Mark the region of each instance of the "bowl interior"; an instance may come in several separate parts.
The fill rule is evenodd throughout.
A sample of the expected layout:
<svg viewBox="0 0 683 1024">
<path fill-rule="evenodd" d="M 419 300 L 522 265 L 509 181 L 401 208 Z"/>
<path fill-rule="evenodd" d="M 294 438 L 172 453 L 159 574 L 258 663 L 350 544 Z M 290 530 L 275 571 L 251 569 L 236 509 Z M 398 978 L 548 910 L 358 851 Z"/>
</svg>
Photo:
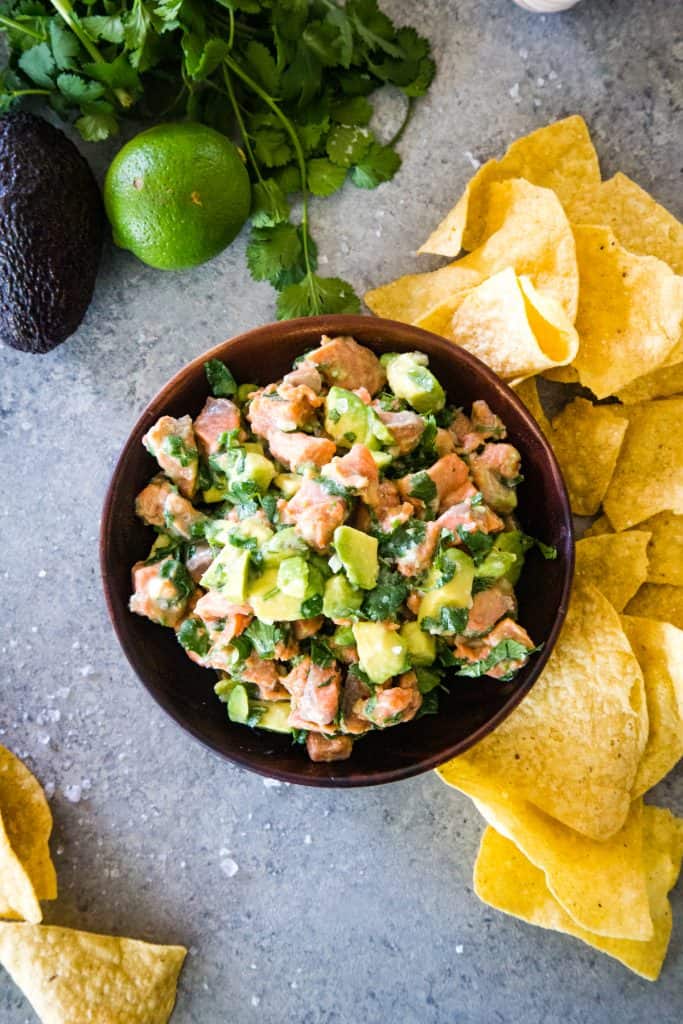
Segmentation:
<svg viewBox="0 0 683 1024">
<path fill-rule="evenodd" d="M 516 396 L 482 363 L 440 338 L 413 327 L 369 317 L 336 316 L 294 321 L 262 327 L 226 342 L 187 366 L 153 399 L 134 428 L 117 465 L 106 500 L 101 532 L 101 554 L 104 588 L 113 624 L 129 661 L 148 690 L 182 727 L 216 752 L 252 770 L 288 781 L 311 785 L 348 786 L 384 783 L 425 771 L 460 753 L 499 723 L 529 690 L 547 659 L 565 615 L 573 566 L 573 536 L 568 501 L 555 459 L 538 428 Z M 213 691 L 215 673 L 191 663 L 171 632 L 128 611 L 131 564 L 147 556 L 153 534 L 134 517 L 134 498 L 155 472 L 156 464 L 140 444 L 143 434 L 160 415 L 197 415 L 208 393 L 202 362 L 211 357 L 227 360 L 238 382 L 268 383 L 285 373 L 296 356 L 318 344 L 321 334 L 349 334 L 378 353 L 419 349 L 429 354 L 431 367 L 447 389 L 450 402 L 469 408 L 474 399 L 484 399 L 506 424 L 510 440 L 522 454 L 524 481 L 519 488 L 519 518 L 524 531 L 558 548 L 558 559 L 546 562 L 536 550 L 530 552 L 518 588 L 519 618 L 536 643 L 545 643 L 543 651 L 511 682 L 501 683 L 491 679 L 454 679 L 448 695 L 443 694 L 440 713 L 397 728 L 372 733 L 356 744 L 350 760 L 324 765 L 309 761 L 303 748 L 292 745 L 289 738 L 232 724 Z"/>
</svg>

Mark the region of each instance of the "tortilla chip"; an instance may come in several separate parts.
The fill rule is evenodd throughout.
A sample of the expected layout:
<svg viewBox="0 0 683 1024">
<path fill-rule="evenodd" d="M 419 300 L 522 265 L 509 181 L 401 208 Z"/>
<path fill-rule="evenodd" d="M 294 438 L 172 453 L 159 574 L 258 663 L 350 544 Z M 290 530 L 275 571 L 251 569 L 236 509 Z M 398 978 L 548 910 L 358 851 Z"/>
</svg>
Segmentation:
<svg viewBox="0 0 683 1024">
<path fill-rule="evenodd" d="M 683 360 L 672 365 L 665 365 L 635 380 L 617 393 L 619 398 L 624 404 L 632 404 L 661 397 L 667 397 L 683 393 Z"/>
<path fill-rule="evenodd" d="M 642 618 L 622 616 L 622 624 L 643 673 L 649 721 L 649 735 L 634 783 L 633 796 L 638 796 L 654 786 L 670 772 L 683 755 L 683 631 L 668 623 Z"/>
<path fill-rule="evenodd" d="M 600 936 L 577 925 L 552 895 L 546 883 L 544 873 L 533 865 L 513 843 L 489 827 L 484 833 L 474 870 L 474 889 L 479 898 L 490 906 L 535 925 L 568 934 L 613 957 L 644 978 L 654 981 L 659 975 L 667 951 L 672 925 L 671 910 L 667 895 L 678 879 L 683 855 L 683 820 L 675 818 L 668 810 L 646 806 L 643 810 L 643 854 L 654 935 L 649 941 L 638 941 Z"/>
<path fill-rule="evenodd" d="M 620 171 L 607 181 L 585 185 L 564 202 L 569 217 L 574 223 L 591 224 L 601 224 L 611 228 L 620 244 L 634 253 L 654 256 L 669 264 L 676 273 L 683 274 L 683 225 L 644 190 Z"/>
<path fill-rule="evenodd" d="M 602 536 L 607 534 L 611 534 L 615 532 L 608 519 L 605 515 L 601 515 L 583 533 L 583 537 L 586 538 L 596 536 Z M 646 524 L 642 524 L 644 530 Z"/>
<path fill-rule="evenodd" d="M 543 409 L 538 393 L 537 381 L 533 378 L 528 378 L 520 382 L 511 384 L 511 386 L 520 400 L 521 400 L 544 434 L 549 437 L 551 433 L 551 427 Z"/>
<path fill-rule="evenodd" d="M 529 278 L 517 276 L 511 267 L 487 279 L 464 296 L 452 318 L 445 336 L 478 357 L 507 381 L 530 376 L 551 366 L 571 362 L 578 349 L 578 335 L 560 305 L 548 296 L 544 296 L 536 290 Z"/>
<path fill-rule="evenodd" d="M 676 276 L 668 265 L 653 257 L 636 255 L 621 247 L 609 227 L 575 225 L 574 230 L 581 285 L 576 325 L 581 341 L 578 355 L 574 363 L 582 384 L 590 388 L 599 399 L 617 393 L 637 378 L 660 367 L 679 340 L 683 311 L 683 279 Z"/>
<path fill-rule="evenodd" d="M 0 842 L 6 858 L 9 851 L 23 870 L 19 876 L 15 868 L 10 875 L 0 867 L 0 917 L 20 917 L 35 923 L 43 919 L 38 900 L 55 900 L 57 893 L 56 876 L 48 845 L 52 827 L 52 816 L 41 786 L 25 765 L 8 750 L 0 745 L 0 816 L 3 827 L 0 831 L 8 843 Z M 21 886 L 22 897 L 12 888 L 15 883 Z M 31 892 L 26 887 L 27 880 Z"/>
<path fill-rule="evenodd" d="M 431 273 L 408 275 L 367 293 L 365 299 L 366 305 L 377 315 L 415 324 L 438 333 L 443 333 L 465 293 L 488 277 L 510 267 L 518 274 L 530 277 L 536 289 L 560 303 L 573 324 L 578 306 L 578 272 L 573 234 L 564 210 L 553 192 L 536 187 L 523 180 L 512 180 L 492 186 L 485 243 L 469 256 Z"/>
<path fill-rule="evenodd" d="M 647 579 L 649 583 L 668 584 L 676 586 L 683 586 L 683 515 L 677 515 L 671 512 L 663 512 L 640 523 L 638 528 L 651 533 L 651 537 L 647 550 L 649 561 Z"/>
<path fill-rule="evenodd" d="M 573 512 L 578 515 L 591 515 L 597 512 L 610 483 L 627 428 L 623 418 L 612 406 L 596 406 L 583 398 L 576 398 L 566 406 L 552 422 L 553 429 L 550 440 L 564 476 Z"/>
<path fill-rule="evenodd" d="M 683 446 L 680 435 L 680 426 L 683 416 L 683 398 L 670 398 L 617 409 L 628 419 L 628 427 L 611 481 L 604 499 L 604 510 L 614 528 L 619 532 L 663 511 L 671 511 L 683 515 Z"/>
<path fill-rule="evenodd" d="M 671 623 L 679 629 L 683 629 L 683 587 L 677 586 L 645 583 L 625 608 L 626 615 L 648 618 Z"/>
<path fill-rule="evenodd" d="M 513 142 L 500 160 L 490 160 L 479 169 L 467 186 L 463 195 L 455 206 L 418 251 L 447 256 L 457 256 L 461 248 L 471 251 L 481 244 L 485 236 L 491 184 L 513 178 L 523 178 L 535 185 L 554 190 L 563 204 L 571 204 L 578 192 L 600 182 L 598 159 L 583 118 L 575 115 L 539 129 Z"/>
<path fill-rule="evenodd" d="M 177 980 L 186 952 L 183 947 L 154 945 L 139 941 L 55 927 L 0 923 L 0 961 L 27 998 L 44 1024 L 82 1024 L 86 1021 L 101 1021 L 107 1024 L 166 1024 L 174 1008 Z"/>
<path fill-rule="evenodd" d="M 471 288 L 481 283 L 483 276 L 478 270 L 460 266 L 460 261 L 432 272 L 406 275 L 394 281 L 366 293 L 364 300 L 372 312 L 379 316 L 407 323 L 418 323 L 420 319 L 431 310 L 437 308 L 446 302 L 453 303 L 449 307 L 451 316 L 456 305 L 455 298 L 464 294 Z"/>
<path fill-rule="evenodd" d="M 628 531 L 623 533 L 614 533 L 584 538 L 577 542 L 575 549 L 576 563 L 575 578 L 598 588 L 617 611 L 622 611 L 646 579 L 648 562 L 646 552 L 651 535 L 644 531 Z"/>
<path fill-rule="evenodd" d="M 540 678 L 522 702 L 498 728 L 464 754 L 437 770 L 446 782 L 450 770 L 457 770 L 461 761 L 480 770 L 503 789 L 513 789 L 522 797 L 583 835 L 600 840 L 607 839 L 623 826 L 629 810 L 632 786 L 647 736 L 642 674 L 613 607 L 601 593 L 593 587 L 580 584 L 574 588 L 566 621 L 554 650 Z"/>
<path fill-rule="evenodd" d="M 489 825 L 515 843 L 530 861 L 544 872 L 546 883 L 553 895 L 578 925 L 602 935 L 643 940 L 652 937 L 653 931 L 642 856 L 642 806 L 640 801 L 633 802 L 624 826 L 607 842 L 596 842 L 563 825 L 508 789 L 502 790 L 477 767 L 458 759 L 449 765 L 448 782 L 470 797 Z"/>
<path fill-rule="evenodd" d="M 0 899 L 3 911 L 1 916 L 27 920 L 36 924 L 42 920 L 42 911 L 31 880 L 21 861 L 14 851 L 3 820 L 0 814 Z"/>
<path fill-rule="evenodd" d="M 579 376 L 577 371 L 573 365 L 553 368 L 544 372 L 542 377 L 557 382 L 570 384 L 579 383 Z"/>
</svg>

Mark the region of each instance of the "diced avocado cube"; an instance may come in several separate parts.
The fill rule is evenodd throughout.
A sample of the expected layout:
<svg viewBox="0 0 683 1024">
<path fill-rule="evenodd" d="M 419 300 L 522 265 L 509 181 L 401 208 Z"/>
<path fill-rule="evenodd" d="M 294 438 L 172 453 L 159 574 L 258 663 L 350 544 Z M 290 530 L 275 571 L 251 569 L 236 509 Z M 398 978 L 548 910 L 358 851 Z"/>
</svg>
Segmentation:
<svg viewBox="0 0 683 1024">
<path fill-rule="evenodd" d="M 242 446 L 247 453 L 254 453 L 264 455 L 264 448 L 262 442 L 245 442 Z"/>
<path fill-rule="evenodd" d="M 279 566 L 277 577 L 277 585 L 284 594 L 303 600 L 309 587 L 309 566 L 306 560 L 300 556 L 283 559 Z"/>
<path fill-rule="evenodd" d="M 430 620 L 429 632 L 439 632 L 439 628 L 432 624 L 440 618 L 442 609 L 467 609 L 471 607 L 472 599 L 471 595 L 474 576 L 474 564 L 471 558 L 462 551 L 454 549 L 449 549 L 448 553 L 455 570 L 453 577 L 441 586 L 426 593 L 421 600 L 418 612 L 418 622 L 422 627 L 425 620 Z"/>
<path fill-rule="evenodd" d="M 244 404 L 252 393 L 258 389 L 258 385 L 249 383 L 246 383 L 239 386 L 236 393 L 235 399 L 239 405 Z"/>
<path fill-rule="evenodd" d="M 391 455 L 387 452 L 379 450 L 372 450 L 371 454 L 377 466 L 380 470 L 389 465 L 392 461 Z"/>
<path fill-rule="evenodd" d="M 246 451 L 240 471 L 231 475 L 230 480 L 231 487 L 237 484 L 248 482 L 254 483 L 261 494 L 266 492 L 276 472 L 274 464 L 263 455 L 256 452 Z"/>
<path fill-rule="evenodd" d="M 351 625 L 346 625 L 337 627 L 329 642 L 334 647 L 339 648 L 343 648 L 351 646 L 355 646 L 355 639 Z"/>
<path fill-rule="evenodd" d="M 374 683 L 379 684 L 394 676 L 405 672 L 409 666 L 407 647 L 400 633 L 381 622 L 356 622 L 352 628 L 357 647 L 360 667 Z"/>
<path fill-rule="evenodd" d="M 516 559 L 504 573 L 505 578 L 514 586 L 518 581 L 524 565 L 526 552 L 529 545 L 525 543 L 525 535 L 520 531 L 516 530 L 502 533 L 496 538 L 492 551 L 514 554 Z"/>
<path fill-rule="evenodd" d="M 210 488 L 208 488 L 202 492 L 202 498 L 205 504 L 214 504 L 225 500 L 226 494 L 227 492 L 212 485 Z"/>
<path fill-rule="evenodd" d="M 440 411 L 445 405 L 445 394 L 441 385 L 435 376 L 428 368 L 428 357 L 424 354 L 417 351 L 398 354 L 388 354 L 382 357 L 386 370 L 389 385 L 396 396 L 405 400 L 420 414 Z"/>
<path fill-rule="evenodd" d="M 294 527 L 288 527 L 275 533 L 261 548 L 264 564 L 268 566 L 277 566 L 285 560 L 297 555 L 306 555 L 309 549 L 297 532 Z"/>
<path fill-rule="evenodd" d="M 378 552 L 378 542 L 376 538 L 356 529 L 345 525 L 335 528 L 333 539 L 333 545 L 336 553 L 351 583 L 366 590 L 373 589 L 376 585 L 379 571 Z"/>
<path fill-rule="evenodd" d="M 519 557 L 512 551 L 505 551 L 498 549 L 494 546 L 489 553 L 475 569 L 475 578 L 480 578 L 496 580 L 504 576 L 513 571 L 516 566 Z"/>
<path fill-rule="evenodd" d="M 292 728 L 289 724 L 289 716 L 291 712 L 291 705 L 289 701 L 272 701 L 266 702 L 254 701 L 251 706 L 251 710 L 258 713 L 258 727 L 269 731 L 286 734 L 291 732 Z"/>
<path fill-rule="evenodd" d="M 204 588 L 218 590 L 230 601 L 236 604 L 242 603 L 246 596 L 250 555 L 248 550 L 226 545 L 216 557 L 201 578 L 200 583 Z"/>
<path fill-rule="evenodd" d="M 401 627 L 400 633 L 406 645 L 411 666 L 430 666 L 436 659 L 436 641 L 434 637 L 421 629 L 417 621 L 404 622 Z"/>
<path fill-rule="evenodd" d="M 293 497 L 299 489 L 303 481 L 302 477 L 294 473 L 279 473 L 274 477 L 273 482 L 276 487 L 282 492 L 284 498 L 289 499 Z"/>
<path fill-rule="evenodd" d="M 362 443 L 371 448 L 378 448 L 378 441 L 373 431 L 373 424 L 368 406 L 354 393 L 340 387 L 332 386 L 325 400 L 325 430 L 337 443 L 341 447 L 351 448 L 354 443 Z"/>
<path fill-rule="evenodd" d="M 228 698 L 227 707 L 228 715 L 231 721 L 241 724 L 246 724 L 249 717 L 249 700 L 246 688 L 241 684 L 237 684 L 232 690 Z"/>
<path fill-rule="evenodd" d="M 281 591 L 278 585 L 278 568 L 269 568 L 249 587 L 246 597 L 253 610 L 256 617 L 267 623 L 272 623 L 278 621 L 292 621 L 302 618 L 301 600 Z"/>
<path fill-rule="evenodd" d="M 323 615 L 332 619 L 339 619 L 352 617 L 361 607 L 364 597 L 362 592 L 353 587 L 345 575 L 339 574 L 331 577 L 326 581 L 323 600 Z"/>
<path fill-rule="evenodd" d="M 238 681 L 227 675 L 222 675 L 218 682 L 214 685 L 214 692 L 222 702 L 227 703 L 228 699 L 234 688 L 238 685 Z"/>
</svg>

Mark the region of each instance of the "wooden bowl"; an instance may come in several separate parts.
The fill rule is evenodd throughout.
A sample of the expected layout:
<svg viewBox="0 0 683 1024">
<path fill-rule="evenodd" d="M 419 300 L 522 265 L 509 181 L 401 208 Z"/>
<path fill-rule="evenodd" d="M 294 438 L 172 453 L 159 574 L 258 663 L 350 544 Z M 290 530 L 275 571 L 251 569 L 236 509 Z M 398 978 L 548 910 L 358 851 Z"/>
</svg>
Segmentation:
<svg viewBox="0 0 683 1024">
<path fill-rule="evenodd" d="M 569 503 L 557 462 L 540 429 L 514 393 L 477 358 L 441 338 L 409 325 L 372 317 L 339 315 L 295 320 L 262 326 L 221 344 L 185 366 L 150 402 L 135 426 L 122 451 L 105 500 L 101 530 L 101 566 L 105 594 L 112 622 L 127 658 L 149 692 L 183 729 L 225 758 L 255 772 L 289 782 L 315 786 L 362 786 L 396 781 L 430 770 L 467 749 L 494 729 L 528 693 L 552 651 L 566 613 L 573 570 L 573 534 Z M 502 683 L 489 678 L 453 679 L 448 696 L 444 693 L 439 714 L 368 735 L 356 744 L 350 760 L 328 764 L 310 762 L 303 747 L 292 744 L 289 737 L 252 729 L 229 722 L 224 705 L 213 695 L 215 673 L 190 662 L 172 632 L 128 611 L 132 564 L 147 556 L 153 533 L 134 516 L 134 499 L 156 470 L 156 464 L 140 443 L 143 435 L 161 415 L 197 415 L 208 393 L 203 364 L 208 357 L 226 360 L 238 381 L 265 384 L 283 376 L 297 355 L 317 345 L 321 335 L 350 335 L 379 354 L 389 351 L 420 350 L 429 355 L 431 368 L 447 389 L 450 402 L 468 408 L 475 399 L 484 399 L 505 422 L 511 443 L 521 452 L 524 481 L 519 488 L 519 518 L 524 531 L 557 548 L 557 559 L 547 562 L 535 551 L 530 552 L 518 587 L 519 619 L 536 643 L 545 645 L 512 682 Z"/>
</svg>

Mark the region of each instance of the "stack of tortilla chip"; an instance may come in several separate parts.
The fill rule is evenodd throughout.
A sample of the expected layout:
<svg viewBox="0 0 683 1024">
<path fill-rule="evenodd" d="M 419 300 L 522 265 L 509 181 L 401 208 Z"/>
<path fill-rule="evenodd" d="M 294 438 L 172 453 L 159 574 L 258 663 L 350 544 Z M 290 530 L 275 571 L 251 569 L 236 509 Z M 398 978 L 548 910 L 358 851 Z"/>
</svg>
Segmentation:
<svg viewBox="0 0 683 1024">
<path fill-rule="evenodd" d="M 8 919 L 0 924 L 0 962 L 23 992 L 45 1024 L 82 1024 L 86 1021 L 106 1021 L 112 1024 L 167 1024 L 175 1003 L 177 980 L 186 952 L 180 946 L 161 946 L 130 939 L 42 925 L 41 900 L 54 900 L 57 895 L 56 875 L 48 844 L 53 821 L 45 795 L 38 781 L 17 757 L 0 745 L 0 918 Z"/>
<path fill-rule="evenodd" d="M 642 795 L 665 776 L 683 755 L 683 450 L 678 429 L 683 417 L 683 226 L 624 174 L 602 182 L 597 157 L 584 121 L 575 115 L 514 142 L 501 160 L 490 160 L 475 174 L 455 206 L 419 251 L 460 258 L 433 273 L 409 275 L 366 295 L 373 312 L 426 327 L 474 353 L 512 384 L 546 435 L 563 470 L 573 513 L 598 517 L 576 546 L 576 576 L 568 619 L 543 674 L 515 712 L 485 740 L 438 771 L 443 779 L 472 798 L 488 824 L 475 866 L 475 891 L 489 904 L 532 923 L 573 935 L 614 957 L 649 980 L 658 977 L 672 928 L 668 892 L 678 877 L 683 856 L 683 822 L 664 809 L 642 804 Z M 536 374 L 569 384 L 581 383 L 591 399 L 575 395 L 550 422 L 538 397 Z"/>
<path fill-rule="evenodd" d="M 409 275 L 367 293 L 366 301 L 373 313 L 428 328 L 474 353 L 508 381 L 518 381 L 541 372 L 563 381 L 579 381 L 600 399 L 617 394 L 627 404 L 678 393 L 683 386 L 683 343 L 680 336 L 683 296 L 683 226 L 623 173 L 602 182 L 597 155 L 582 117 L 572 116 L 540 129 L 512 144 L 501 160 L 490 160 L 477 171 L 455 206 L 418 251 L 459 258 L 435 272 Z"/>
</svg>

